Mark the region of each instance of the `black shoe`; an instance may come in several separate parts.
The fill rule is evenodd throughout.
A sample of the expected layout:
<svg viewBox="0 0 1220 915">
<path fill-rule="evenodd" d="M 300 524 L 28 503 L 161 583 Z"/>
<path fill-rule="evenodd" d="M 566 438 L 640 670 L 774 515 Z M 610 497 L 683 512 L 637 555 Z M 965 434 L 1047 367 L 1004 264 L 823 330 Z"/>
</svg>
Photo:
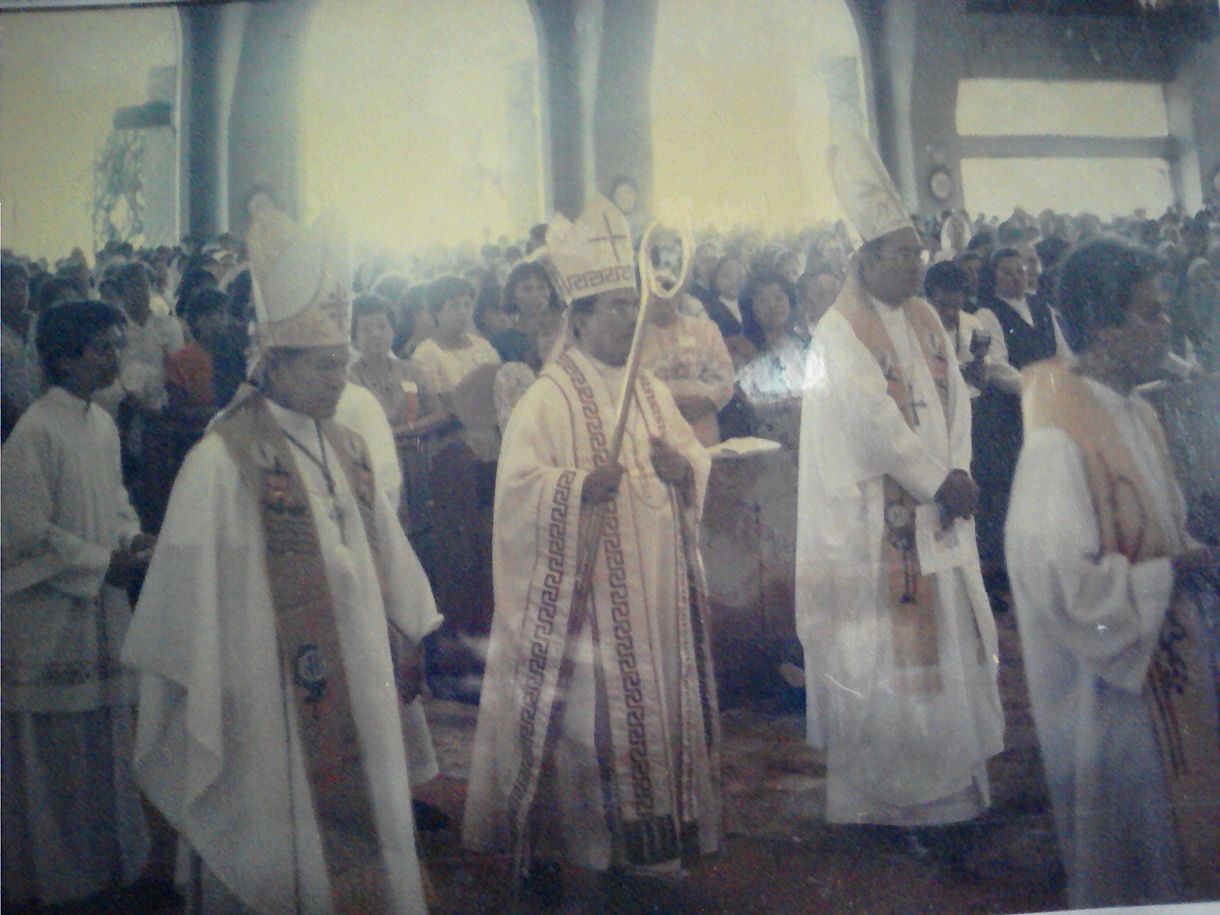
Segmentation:
<svg viewBox="0 0 1220 915">
<path fill-rule="evenodd" d="M 551 861 L 531 863 L 529 872 L 522 881 L 522 897 L 548 906 L 559 904 L 563 898 L 563 874 L 561 864 Z"/>
<path fill-rule="evenodd" d="M 450 818 L 434 805 L 414 798 L 412 804 L 413 813 L 417 829 L 421 831 L 438 831 L 446 828 L 450 823 Z"/>
</svg>

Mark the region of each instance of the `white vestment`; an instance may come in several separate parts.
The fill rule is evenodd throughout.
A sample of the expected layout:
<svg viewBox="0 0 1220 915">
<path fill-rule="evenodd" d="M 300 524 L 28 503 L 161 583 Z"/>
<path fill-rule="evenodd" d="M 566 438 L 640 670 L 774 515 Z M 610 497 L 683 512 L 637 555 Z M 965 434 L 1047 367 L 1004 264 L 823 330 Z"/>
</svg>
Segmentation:
<svg viewBox="0 0 1220 915">
<path fill-rule="evenodd" d="M 558 845 L 566 859 L 593 870 L 638 862 L 623 850 L 632 843 L 622 810 L 642 808 L 641 791 L 656 797 L 656 813 L 679 827 L 695 825 L 700 849 L 716 849 L 720 818 L 716 763 L 717 725 L 709 658 L 694 660 L 701 644 L 688 571 L 701 580 L 702 568 L 688 569 L 674 490 L 657 476 L 650 459 L 650 436 L 660 434 L 692 464 L 694 505 L 684 510 L 697 522 L 711 463 L 662 382 L 646 373 L 638 383 L 619 462 L 627 469 L 614 502 L 617 524 L 598 549 L 589 614 L 577 632 L 568 630 L 580 526 L 587 520 L 579 498 L 597 449 L 606 447 L 616 417 L 623 370 L 604 366 L 574 347 L 556 363 L 549 364 L 514 409 L 505 432 L 497 480 L 494 551 L 495 613 L 479 712 L 463 828 L 463 842 L 479 851 L 511 846 L 522 785 L 544 773 L 533 808 L 544 832 L 530 841 L 546 853 Z M 547 703 L 556 694 L 562 709 L 552 759 L 542 760 Z M 647 787 L 614 764 L 613 755 L 638 759 Z M 621 681 L 637 671 L 642 688 L 626 690 L 642 705 L 621 705 Z M 605 437 L 594 443 L 585 424 L 594 404 Z M 572 664 L 567 688 L 556 684 L 565 654 Z M 644 746 L 644 734 L 660 735 L 659 744 Z"/>
<path fill-rule="evenodd" d="M 204 864 L 245 907 L 264 912 L 332 912 L 332 899 L 303 759 L 294 704 L 284 690 L 260 512 L 224 441 L 212 432 L 191 452 L 178 478 L 123 656 L 124 663 L 141 671 L 140 716 L 135 758 L 136 780 Z M 325 445 L 337 493 L 333 505 L 321 468 L 292 448 L 317 531 L 383 858 L 389 877 L 392 912 L 423 912 L 408 780 L 386 621 L 416 643 L 440 624 L 426 578 L 382 489 L 377 489 L 376 532 L 385 567 L 388 604 L 384 601 L 356 501 L 335 454 Z M 321 458 L 315 424 L 304 416 L 268 403 L 276 423 Z"/>
<path fill-rule="evenodd" d="M 403 476 L 392 431 L 381 403 L 370 390 L 358 384 L 349 382 L 344 389 L 336 409 L 335 420 L 356 432 L 365 441 L 377 486 L 384 489 L 391 506 L 399 506 L 403 483 Z M 422 697 L 401 708 L 402 725 L 407 748 L 411 784 L 415 786 L 429 781 L 440 773 L 424 711 Z"/>
<path fill-rule="evenodd" d="M 120 670 L 119 655 L 131 612 L 126 592 L 103 583 L 113 553 L 140 531 L 121 480 L 118 431 L 107 413 L 57 386 L 49 389 L 21 418 L 3 449 L 3 617 L 4 785 L 4 886 L 9 902 L 63 903 L 139 877 L 149 848 L 139 798 L 131 774 L 131 728 L 134 682 Z"/>
<path fill-rule="evenodd" d="M 1013 588 L 1032 705 L 1074 908 L 1173 901 L 1184 898 L 1175 833 L 1160 753 L 1142 689 L 1173 592 L 1173 570 L 1168 557 L 1133 563 L 1120 553 L 1101 555 L 1097 523 L 1081 451 L 1064 430 L 1042 427 L 1027 435 L 1017 467 L 1005 534 L 1009 575 Z M 1151 510 L 1164 530 L 1181 530 L 1185 509 L 1176 482 L 1165 474 L 1153 442 L 1132 401 L 1096 381 L 1084 380 L 1116 425 L 1151 498 Z"/>
<path fill-rule="evenodd" d="M 882 560 L 886 534 L 884 476 L 889 476 L 926 507 L 950 470 L 970 468 L 970 400 L 955 359 L 949 356 L 947 415 L 910 322 L 901 310 L 872 302 L 893 345 L 920 422 L 912 429 L 889 394 L 879 363 L 837 308 L 828 312 L 815 328 L 808 358 L 801 425 L 796 576 L 796 623 L 806 662 L 808 740 L 828 753 L 827 814 L 829 821 L 917 825 L 959 821 L 976 815 L 989 800 L 985 761 L 1002 749 L 1003 720 L 997 685 L 998 641 L 978 566 L 973 522 L 956 521 L 951 529 L 960 550 L 957 561 L 935 574 L 939 688 L 925 691 L 897 687 L 887 576 Z M 943 349 L 953 353 L 947 337 Z"/>
</svg>

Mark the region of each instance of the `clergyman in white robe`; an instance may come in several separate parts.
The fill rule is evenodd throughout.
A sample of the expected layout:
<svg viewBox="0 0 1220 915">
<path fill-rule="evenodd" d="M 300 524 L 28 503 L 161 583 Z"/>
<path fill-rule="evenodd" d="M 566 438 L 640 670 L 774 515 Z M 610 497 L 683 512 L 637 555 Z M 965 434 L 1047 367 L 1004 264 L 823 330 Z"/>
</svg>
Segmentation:
<svg viewBox="0 0 1220 915">
<path fill-rule="evenodd" d="M 627 469 L 598 549 L 588 613 L 578 627 L 571 627 L 578 541 L 590 511 L 580 503 L 584 479 L 602 460 L 614 424 L 625 369 L 605 366 L 575 345 L 545 369 L 514 409 L 505 432 L 497 481 L 494 552 L 496 602 L 463 824 L 463 842 L 477 850 L 531 847 L 598 872 L 617 866 L 677 865 L 680 840 L 690 838 L 703 853 L 714 851 L 719 841 L 718 724 L 705 619 L 693 596 L 703 575 L 698 553 L 684 545 L 681 511 L 696 531 L 711 462 L 662 382 L 643 371 L 637 381 L 619 462 Z M 658 477 L 650 458 L 650 437 L 660 437 L 688 460 L 693 472 L 691 505 Z M 545 737 L 554 715 L 554 742 Z"/>
<path fill-rule="evenodd" d="M 1012 582 L 1032 705 L 1069 884 L 1069 901 L 1075 907 L 1179 901 L 1184 898 L 1181 865 L 1162 759 L 1142 688 L 1173 596 L 1174 574 L 1169 557 L 1133 562 L 1119 552 L 1101 554 L 1095 509 L 1080 448 L 1063 429 L 1047 427 L 1027 431 L 1015 478 L 1005 535 L 1009 573 Z M 1182 530 L 1185 510 L 1178 484 L 1169 476 L 1137 407 L 1138 393 L 1125 396 L 1086 376 L 1082 382 L 1113 422 L 1143 482 L 1153 520 L 1165 531 Z"/>
<path fill-rule="evenodd" d="M 17 424 L 3 451 L 3 640 L 3 879 L 6 902 L 50 905 L 75 901 L 140 877 L 149 849 L 139 795 L 131 774 L 135 692 L 133 678 L 123 672 L 118 661 L 131 611 L 125 590 L 104 583 L 112 554 L 139 533 L 139 525 L 122 483 L 118 432 L 107 412 L 55 385 L 30 407 Z"/>
<path fill-rule="evenodd" d="M 1003 719 L 997 687 L 998 643 L 979 569 L 972 521 L 955 521 L 948 532 L 954 548 L 941 555 L 935 577 L 937 689 L 904 687 L 895 654 L 889 587 L 883 562 L 883 541 L 887 534 L 884 476 L 890 477 L 917 501 L 917 543 L 935 538 L 940 525 L 933 497 L 951 469 L 971 466 L 969 395 L 946 336 L 943 341 L 949 388 L 945 410 L 912 325 L 902 310 L 871 299 L 911 389 L 919 423 L 910 427 L 890 394 L 877 355 L 868 350 L 837 306 L 825 315 L 815 329 L 808 358 L 802 414 L 798 500 L 796 623 L 805 654 L 808 741 L 827 752 L 827 818 L 832 822 L 921 826 L 970 820 L 990 802 L 986 760 L 1002 749 Z M 841 295 L 868 296 L 854 271 Z M 932 559 L 920 545 L 920 566 Z"/>
<path fill-rule="evenodd" d="M 330 912 L 332 897 L 291 699 L 284 693 L 260 513 L 223 440 L 213 432 L 191 452 L 176 483 L 122 660 L 141 672 L 141 711 L 135 758 L 137 782 L 203 862 L 206 873 L 204 908 L 211 911 Z M 335 473 L 336 495 L 333 507 L 321 468 L 301 459 L 296 464 L 307 491 L 329 586 L 383 860 L 388 874 L 393 912 L 423 912 L 406 762 L 387 636 L 387 622 L 416 643 L 440 624 L 427 580 L 379 483 L 375 527 L 386 567 L 388 603 L 384 601 L 356 501 L 343 473 Z M 314 423 L 308 417 L 268 402 L 275 423 L 304 442 L 317 442 Z"/>
</svg>

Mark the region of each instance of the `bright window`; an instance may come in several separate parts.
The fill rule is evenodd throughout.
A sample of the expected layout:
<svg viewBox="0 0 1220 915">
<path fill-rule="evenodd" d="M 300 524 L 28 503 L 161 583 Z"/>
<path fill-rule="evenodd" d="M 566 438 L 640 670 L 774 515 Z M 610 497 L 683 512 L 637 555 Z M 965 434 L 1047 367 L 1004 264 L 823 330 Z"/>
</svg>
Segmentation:
<svg viewBox="0 0 1220 915">
<path fill-rule="evenodd" d="M 838 217 L 840 212 L 824 162 L 829 138 L 829 101 L 821 70 L 829 60 L 855 61 L 859 89 L 860 46 L 852 18 L 844 0 L 662 0 L 658 9 L 651 88 L 654 191 L 660 211 L 671 201 L 689 210 L 697 225 L 754 226 L 769 231 L 787 230 Z"/>
<path fill-rule="evenodd" d="M 1167 109 L 1162 87 L 1154 83 L 977 79 L 959 82 L 956 117 L 958 134 L 965 136 L 1043 135 L 1085 137 L 1163 137 L 1168 135 Z"/>
<path fill-rule="evenodd" d="M 1160 159 L 1114 158 L 1047 158 L 1027 159 L 1006 158 L 1002 159 L 963 159 L 961 165 L 966 207 L 969 212 L 1006 217 L 1017 205 L 1034 214 L 1045 208 L 1068 213 L 1091 212 L 1104 218 L 1130 214 L 1141 206 L 1154 215 L 1163 212 L 1174 200 L 1167 163 Z"/>
<path fill-rule="evenodd" d="M 149 99 L 149 70 L 179 65 L 178 10 L 165 8 L 9 13 L 0 18 L 3 50 L 0 54 L 0 201 L 3 205 L 3 244 L 23 254 L 57 260 L 77 247 L 91 257 L 94 245 L 90 203 L 95 196 L 94 160 L 108 141 L 116 108 L 145 104 Z M 164 213 L 149 214 L 164 221 Z"/>
</svg>

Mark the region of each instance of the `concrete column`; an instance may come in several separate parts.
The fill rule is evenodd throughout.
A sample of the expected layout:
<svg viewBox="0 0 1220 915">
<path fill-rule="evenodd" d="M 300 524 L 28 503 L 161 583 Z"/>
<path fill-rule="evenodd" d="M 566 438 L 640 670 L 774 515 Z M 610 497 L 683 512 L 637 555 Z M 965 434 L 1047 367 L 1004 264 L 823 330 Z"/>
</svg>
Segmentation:
<svg viewBox="0 0 1220 915">
<path fill-rule="evenodd" d="M 190 234 L 203 237 L 216 234 L 222 227 L 220 202 L 223 192 L 220 182 L 221 147 L 224 135 L 218 113 L 219 94 L 218 90 L 222 7 L 209 5 L 179 6 L 182 37 L 182 74 L 179 130 L 182 138 L 180 150 L 181 199 L 184 226 Z"/>
<path fill-rule="evenodd" d="M 1220 193 L 1212 187 L 1212 178 L 1220 168 L 1220 35 L 1195 48 L 1191 58 L 1184 68 L 1191 76 L 1191 130 L 1203 199 L 1220 199 Z M 1175 113 L 1171 107 L 1171 119 Z"/>
<path fill-rule="evenodd" d="M 265 188 L 290 217 L 300 217 L 297 145 L 300 60 L 314 2 L 310 0 L 277 0 L 248 6 L 236 71 L 236 86 L 228 117 L 228 194 L 229 230 L 239 234 L 246 230 L 247 216 L 243 206 L 254 188 Z"/>
<path fill-rule="evenodd" d="M 529 0 L 538 31 L 538 42 L 541 64 L 542 120 L 544 143 L 544 157 L 549 167 L 547 211 L 561 211 L 572 218 L 583 208 L 585 196 L 585 150 L 584 127 L 586 109 L 582 102 L 580 86 L 580 59 L 577 36 L 578 3 L 574 0 Z"/>
<path fill-rule="evenodd" d="M 657 0 L 615 0 L 605 5 L 597 75 L 597 90 L 592 122 L 596 169 L 596 186 L 601 193 L 608 193 L 612 182 L 619 176 L 628 176 L 638 184 L 640 208 L 649 211 L 652 203 L 651 85 L 653 53 L 657 14 Z"/>
<path fill-rule="evenodd" d="M 883 144 L 882 155 L 908 211 L 915 212 L 919 206 L 919 192 L 915 175 L 912 115 L 916 44 L 919 36 L 918 13 L 914 0 L 893 0 L 884 7 L 885 54 L 890 85 L 889 99 L 891 132 L 888 143 Z"/>
</svg>

